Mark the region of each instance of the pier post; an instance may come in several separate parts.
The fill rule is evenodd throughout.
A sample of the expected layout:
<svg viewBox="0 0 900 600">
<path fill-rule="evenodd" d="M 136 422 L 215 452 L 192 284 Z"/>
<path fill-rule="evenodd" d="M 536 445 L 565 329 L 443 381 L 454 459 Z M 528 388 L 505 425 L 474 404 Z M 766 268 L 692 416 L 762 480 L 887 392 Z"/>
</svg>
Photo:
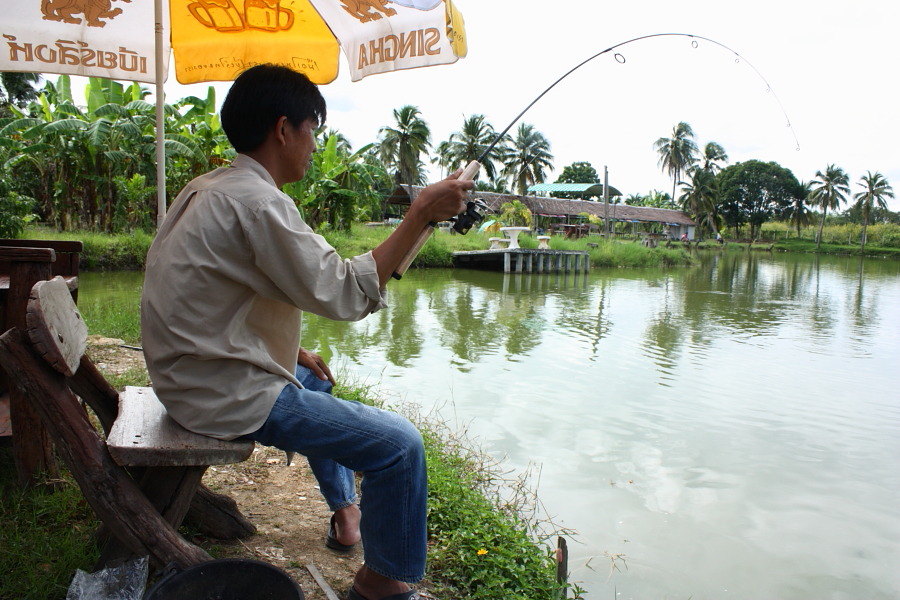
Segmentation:
<svg viewBox="0 0 900 600">
<path fill-rule="evenodd" d="M 504 252 L 504 273 L 510 273 L 511 271 L 511 257 L 510 252 Z"/>
</svg>

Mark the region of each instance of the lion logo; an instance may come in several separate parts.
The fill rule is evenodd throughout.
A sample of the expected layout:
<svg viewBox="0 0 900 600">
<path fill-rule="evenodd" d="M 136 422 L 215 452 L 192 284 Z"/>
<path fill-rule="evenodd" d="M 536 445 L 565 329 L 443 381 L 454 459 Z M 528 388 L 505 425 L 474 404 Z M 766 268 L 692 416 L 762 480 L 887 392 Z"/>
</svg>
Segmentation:
<svg viewBox="0 0 900 600">
<path fill-rule="evenodd" d="M 113 19 L 124 11 L 120 8 L 112 8 L 112 0 L 42 0 L 41 9 L 44 20 L 57 21 L 73 24 L 81 24 L 83 20 L 74 16 L 80 13 L 84 15 L 86 24 L 91 27 L 104 27 L 107 23 L 100 19 Z M 128 3 L 132 0 L 119 0 Z"/>
<path fill-rule="evenodd" d="M 362 22 L 374 21 L 383 18 L 383 15 L 389 17 L 397 14 L 396 10 L 387 7 L 387 0 L 341 0 L 344 9 L 352 16 Z"/>
</svg>

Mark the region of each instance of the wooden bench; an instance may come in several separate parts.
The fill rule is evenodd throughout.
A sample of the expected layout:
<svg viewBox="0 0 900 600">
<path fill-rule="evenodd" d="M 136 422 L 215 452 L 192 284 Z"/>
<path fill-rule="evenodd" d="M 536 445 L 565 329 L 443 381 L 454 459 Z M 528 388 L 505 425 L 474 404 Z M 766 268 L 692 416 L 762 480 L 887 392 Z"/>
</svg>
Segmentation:
<svg viewBox="0 0 900 600">
<path fill-rule="evenodd" d="M 181 538 L 177 530 L 196 497 L 201 478 L 208 465 L 240 462 L 249 457 L 254 447 L 253 441 L 227 442 L 187 432 L 171 419 L 150 388 L 128 387 L 120 396 L 111 388 L 84 352 L 87 342 L 87 328 L 77 309 L 63 277 L 35 283 L 28 301 L 25 331 L 15 327 L 0 336 L 0 359 L 11 383 L 28 398 L 41 417 L 66 464 L 110 536 L 102 553 L 101 564 L 131 555 L 149 555 L 155 565 L 175 563 L 184 567 L 211 559 L 206 552 Z M 105 441 L 90 422 L 77 394 L 91 407 L 107 435 Z"/>
</svg>

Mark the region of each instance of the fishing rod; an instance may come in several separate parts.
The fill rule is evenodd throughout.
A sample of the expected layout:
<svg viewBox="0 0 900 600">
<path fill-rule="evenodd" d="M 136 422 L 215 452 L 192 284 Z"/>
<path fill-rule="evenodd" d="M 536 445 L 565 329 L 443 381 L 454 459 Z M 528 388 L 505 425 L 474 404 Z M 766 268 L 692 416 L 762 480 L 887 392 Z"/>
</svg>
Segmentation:
<svg viewBox="0 0 900 600">
<path fill-rule="evenodd" d="M 526 112 L 562 81 L 581 67 L 597 58 L 629 44 L 648 39 L 664 37 L 684 37 L 691 38 L 691 46 L 698 49 L 700 40 L 716 45 L 734 54 L 736 63 L 745 62 L 766 85 L 766 91 L 774 97 L 791 130 L 798 151 L 800 150 L 799 143 L 783 105 L 770 84 L 758 69 L 739 53 L 726 45 L 713 39 L 694 34 L 671 32 L 644 35 L 629 39 L 609 47 L 587 58 L 573 67 L 557 79 L 533 100 L 498 134 L 494 138 L 477 159 L 470 162 L 459 177 L 460 181 L 476 178 L 482 164 L 489 154 Z M 464 211 L 452 219 L 454 230 L 465 235 L 473 226 L 483 220 L 489 209 L 484 202 L 476 199 L 469 199 Z M 435 229 L 437 223 L 429 223 L 417 239 L 414 245 L 401 261 L 392 276 L 396 279 L 400 279 Z M 624 64 L 626 60 L 622 54 L 615 52 L 614 57 L 617 62 Z"/>
</svg>

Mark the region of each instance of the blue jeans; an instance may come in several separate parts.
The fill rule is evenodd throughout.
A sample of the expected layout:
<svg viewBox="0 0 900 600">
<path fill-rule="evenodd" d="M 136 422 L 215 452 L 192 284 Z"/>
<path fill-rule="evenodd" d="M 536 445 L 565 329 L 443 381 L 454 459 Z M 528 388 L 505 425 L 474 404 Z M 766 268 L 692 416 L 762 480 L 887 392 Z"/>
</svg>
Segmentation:
<svg viewBox="0 0 900 600">
<path fill-rule="evenodd" d="M 393 580 L 415 583 L 424 577 L 426 550 L 426 514 L 427 484 L 424 449 L 421 436 L 414 426 L 400 415 L 356 402 L 342 400 L 330 395 L 331 384 L 316 377 L 306 368 L 298 365 L 295 373 L 305 390 L 289 383 L 280 394 L 268 418 L 261 428 L 245 437 L 265 445 L 305 455 L 332 512 L 356 502 L 354 471 L 362 472 L 360 509 L 362 514 L 360 527 L 366 567 Z"/>
</svg>

